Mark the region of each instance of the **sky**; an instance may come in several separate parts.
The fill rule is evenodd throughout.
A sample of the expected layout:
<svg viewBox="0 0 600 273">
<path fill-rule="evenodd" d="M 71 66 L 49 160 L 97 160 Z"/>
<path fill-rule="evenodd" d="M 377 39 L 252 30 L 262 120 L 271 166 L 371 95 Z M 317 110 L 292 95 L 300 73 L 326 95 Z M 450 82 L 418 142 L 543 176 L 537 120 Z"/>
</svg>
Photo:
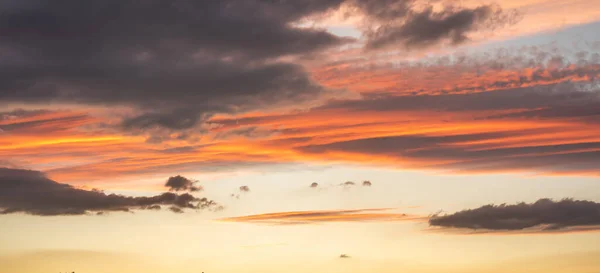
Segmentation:
<svg viewBox="0 0 600 273">
<path fill-rule="evenodd" d="M 0 0 L 0 242 L 0 272 L 87 272 L 326 272 L 597 273 L 600 266 L 600 106 L 600 1 L 587 0 L 527 0 L 469 1 L 371 0 L 71 1 Z"/>
</svg>

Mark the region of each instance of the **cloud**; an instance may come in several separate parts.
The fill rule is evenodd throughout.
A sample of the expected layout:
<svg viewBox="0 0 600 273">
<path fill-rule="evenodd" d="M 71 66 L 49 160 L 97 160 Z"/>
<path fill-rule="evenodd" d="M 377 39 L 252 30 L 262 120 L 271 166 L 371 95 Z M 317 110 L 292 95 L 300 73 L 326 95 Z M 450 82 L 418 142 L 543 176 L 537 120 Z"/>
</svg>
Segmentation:
<svg viewBox="0 0 600 273">
<path fill-rule="evenodd" d="M 310 187 L 312 188 L 316 188 L 320 185 L 316 182 L 312 182 L 314 183 L 311 183 Z"/>
<path fill-rule="evenodd" d="M 338 257 L 344 259 L 350 258 L 350 256 L 346 254 L 342 254 Z"/>
<path fill-rule="evenodd" d="M 369 187 L 372 186 L 372 182 L 368 181 L 363 181 L 362 183 L 362 187 L 363 186 Z"/>
<path fill-rule="evenodd" d="M 411 8 L 408 0 L 354 0 L 244 1 L 232 0 L 191 2 L 185 1 L 156 2 L 90 1 L 86 5 L 74 0 L 53 4 L 32 0 L 23 0 L 21 5 L 0 5 L 5 22 L 0 30 L 2 54 L 0 86 L 0 103 L 51 103 L 133 108 L 122 117 L 119 128 L 137 133 L 151 131 L 154 143 L 170 136 L 170 132 L 196 129 L 216 113 L 239 113 L 269 106 L 290 104 L 317 99 L 327 90 L 314 81 L 302 65 L 293 61 L 356 41 L 352 38 L 337 36 L 321 28 L 296 26 L 300 22 L 326 15 L 344 5 L 352 6 L 371 20 L 389 23 L 369 35 L 368 47 L 379 47 L 393 43 L 430 44 L 448 37 L 457 40 L 500 12 L 493 12 L 486 6 L 474 9 L 455 8 L 438 14 L 428 10 L 418 13 Z M 388 5 L 404 6 L 408 11 L 391 13 Z M 144 25 L 140 21 L 152 21 L 157 23 Z"/>
<path fill-rule="evenodd" d="M 504 232 L 511 231 L 534 232 L 564 232 L 575 231 L 583 229 L 590 230 L 600 230 L 600 204 L 592 201 L 565 199 L 558 201 L 554 201 L 550 199 L 541 199 L 533 203 L 522 203 L 510 205 L 487 205 L 474 209 L 469 209 L 446 215 L 437 215 L 430 218 L 429 223 L 432 227 L 436 227 L 452 229 L 462 229 L 481 230 L 484 232 Z"/>
<path fill-rule="evenodd" d="M 455 54 L 437 58 L 426 58 L 416 63 L 380 60 L 376 61 L 362 61 L 333 64 L 314 73 L 323 85 L 334 88 L 348 88 L 356 91 L 361 96 L 334 100 L 306 111 L 280 114 L 258 114 L 229 118 L 212 119 L 215 124 L 222 124 L 225 129 L 235 126 L 277 128 L 281 134 L 263 139 L 266 147 L 280 149 L 290 148 L 301 155 L 301 160 L 354 162 L 405 168 L 471 173 L 484 172 L 521 172 L 566 175 L 599 175 L 597 165 L 600 161 L 598 131 L 600 102 L 598 81 L 600 56 L 596 53 L 576 54 L 564 53 L 552 45 L 506 48 L 474 55 Z M 324 122 L 325 118 L 337 120 Z"/>
<path fill-rule="evenodd" d="M 184 212 L 181 208 L 173 206 L 168 208 L 170 209 L 168 210 L 170 210 L 175 213 L 184 213 Z"/>
<path fill-rule="evenodd" d="M 204 189 L 200 186 L 196 186 L 193 184 L 197 183 L 197 181 L 193 181 L 185 177 L 178 175 L 173 177 L 169 177 L 165 185 L 167 187 L 168 187 L 170 191 L 187 191 L 194 192 L 201 191 Z"/>
<path fill-rule="evenodd" d="M 303 147 L 301 151 L 318 154 L 336 152 L 351 153 L 402 159 L 411 159 L 412 163 L 419 167 L 442 170 L 452 170 L 464 172 L 517 170 L 547 172 L 581 172 L 596 170 L 592 167 L 600 163 L 600 155 L 597 150 L 600 146 L 600 142 L 592 140 L 567 143 L 535 143 L 512 146 L 494 145 L 493 141 L 502 137 L 511 138 L 525 137 L 532 134 L 532 130 L 524 129 L 520 131 L 514 131 L 507 129 L 507 131 L 484 133 L 433 135 L 393 136 L 357 139 L 327 144 Z M 538 135 L 544 135 L 554 133 L 552 129 L 540 129 Z M 478 142 L 482 144 L 467 145 Z"/>
<path fill-rule="evenodd" d="M 469 8 L 454 6 L 446 6 L 440 11 L 434 10 L 433 5 L 427 5 L 423 8 L 416 8 L 417 1 L 405 0 L 407 1 L 358 1 L 358 5 L 363 8 L 364 12 L 373 25 L 365 31 L 364 35 L 367 39 L 366 48 L 372 50 L 390 47 L 413 49 L 430 46 L 446 42 L 452 45 L 457 45 L 469 40 L 469 34 L 482 29 L 491 30 L 509 24 L 514 24 L 519 20 L 519 14 L 515 11 L 504 12 L 498 5 L 484 5 L 474 8 Z"/>
<path fill-rule="evenodd" d="M 61 184 L 46 177 L 43 173 L 29 170 L 0 168 L 0 214 L 21 213 L 43 216 L 74 215 L 84 215 L 92 212 L 129 211 L 135 209 L 157 210 L 163 205 L 171 205 L 179 210 L 188 209 L 217 209 L 221 208 L 214 201 L 203 198 L 198 198 L 186 193 L 180 195 L 168 192 L 149 197 L 133 197 L 115 194 L 106 194 L 101 191 L 79 189 L 66 184 Z"/>
<path fill-rule="evenodd" d="M 356 210 L 336 210 L 306 211 L 281 212 L 234 217 L 221 219 L 221 221 L 232 222 L 243 222 L 261 224 L 285 225 L 312 224 L 330 222 L 357 222 L 380 221 L 395 221 L 422 220 L 422 217 L 395 213 L 381 213 L 381 211 L 391 210 L 389 209 L 360 209 Z"/>
<path fill-rule="evenodd" d="M 145 3 L 139 18 L 152 18 L 153 14 L 165 14 L 159 25 L 134 25 L 126 15 L 138 13 L 129 2 L 106 9 L 101 2 L 94 3 L 99 10 L 115 10 L 115 22 L 107 22 L 102 14 L 77 4 L 65 16 L 69 21 L 53 14 L 67 13 L 62 8 L 25 1 L 24 7 L 0 7 L 11 20 L 2 30 L 8 38 L 0 42 L 0 69 L 8 80 L 0 81 L 0 105 L 23 105 L 42 102 L 62 107 L 76 107 L 80 109 L 119 108 L 101 121 L 129 132 L 90 126 L 88 113 L 58 114 L 35 110 L 5 111 L 0 126 L 10 137 L 0 139 L 0 156 L 25 167 L 45 166 L 50 162 L 60 162 L 47 173 L 60 181 L 85 181 L 112 176 L 129 176 L 154 173 L 169 173 L 174 169 L 224 172 L 239 168 L 248 168 L 305 162 L 343 162 L 370 164 L 402 168 L 465 172 L 530 172 L 552 174 L 598 175 L 598 74 L 598 55 L 590 52 L 574 59 L 554 50 L 512 48 L 466 56 L 462 53 L 413 61 L 398 62 L 405 57 L 392 54 L 372 59 L 340 52 L 340 57 L 357 57 L 321 67 L 300 65 L 300 59 L 343 44 L 345 40 L 331 35 L 335 41 L 320 44 L 284 42 L 278 39 L 246 39 L 250 35 L 271 35 L 260 31 L 229 36 L 225 34 L 263 23 L 277 31 L 289 31 L 305 38 L 318 32 L 330 36 L 325 31 L 306 26 L 295 28 L 297 22 L 338 9 L 340 5 L 350 5 L 381 26 L 392 23 L 395 30 L 409 29 L 411 20 L 424 13 L 426 22 L 443 21 L 457 14 L 484 13 L 478 7 L 443 9 L 414 8 L 413 1 L 249 1 L 224 1 L 223 7 L 202 2 L 183 9 L 177 1 L 163 12 L 149 12 L 163 9 Z M 297 102 L 298 96 L 309 100 L 330 89 L 347 89 L 354 96 L 322 101 L 323 105 L 299 111 L 273 110 L 283 101 Z M 401 47 L 408 38 L 424 42 L 430 38 L 412 35 L 388 43 Z M 431 41 L 452 39 L 429 30 L 421 35 L 436 35 Z M 205 4 L 206 19 L 187 14 L 202 10 Z M 205 29 L 201 20 L 222 22 Z M 39 37 L 63 37 L 46 43 Z M 201 139 L 203 145 L 194 145 L 186 142 Z M 468 37 L 477 28 L 464 28 Z M 224 35 L 201 36 L 204 31 Z M 136 133 L 149 137 L 147 144 Z M 226 39 L 239 39 L 240 43 L 229 43 Z M 439 33 L 448 33 L 449 28 L 440 28 Z M 305 93 L 296 91 L 308 85 Z M 151 147 L 162 141 L 161 148 Z"/>
<path fill-rule="evenodd" d="M 239 189 L 240 192 L 250 192 L 250 188 L 247 186 L 240 186 Z"/>
<path fill-rule="evenodd" d="M 591 54 L 585 59 L 564 58 L 562 67 L 550 68 L 557 54 L 545 49 L 524 49 L 522 55 L 520 48 L 511 48 L 480 57 L 466 57 L 460 54 L 426 60 L 414 65 L 402 64 L 398 67 L 386 64 L 371 66 L 361 64 L 355 67 L 336 69 L 331 78 L 342 82 L 325 84 L 351 89 L 361 93 L 360 99 L 337 99 L 309 110 L 278 113 L 261 112 L 230 116 L 213 116 L 210 125 L 216 130 L 205 133 L 216 134 L 240 128 L 256 128 L 260 131 L 277 131 L 276 134 L 235 138 L 192 145 L 175 141 L 165 149 L 157 149 L 128 136 L 116 136 L 110 132 L 89 132 L 87 126 L 80 128 L 70 120 L 35 126 L 44 134 L 26 136 L 32 129 L 12 131 L 13 136 L 0 140 L 0 144 L 11 149 L 0 149 L 0 157 L 10 158 L 12 162 L 29 162 L 43 164 L 49 161 L 63 161 L 69 155 L 66 164 L 47 172 L 61 181 L 85 180 L 103 178 L 109 173 L 120 176 L 137 175 L 141 173 L 168 173 L 175 168 L 179 170 L 226 171 L 238 168 L 251 168 L 299 162 L 332 161 L 380 165 L 388 167 L 471 173 L 484 172 L 521 172 L 563 175 L 598 175 L 598 116 L 600 107 L 597 80 L 600 71 Z M 48 120 L 57 113 L 28 118 Z M 92 155 L 98 151 L 101 146 L 103 161 Z M 10 121 L 27 122 L 24 118 Z"/>
<path fill-rule="evenodd" d="M 136 111 L 123 119 L 122 128 L 129 130 L 148 130 L 156 127 L 177 130 L 190 129 L 215 112 L 237 112 L 275 103 L 312 99 L 323 91 L 299 64 L 274 60 L 289 56 L 307 55 L 349 42 L 351 39 L 334 35 L 322 29 L 296 27 L 291 24 L 314 14 L 324 13 L 338 6 L 341 1 L 322 1 L 277 2 L 252 0 L 248 1 L 227 0 L 214 2 L 169 1 L 171 2 L 91 1 L 88 6 L 72 0 L 53 5 L 32 0 L 25 0 L 19 5 L 1 5 L 0 11 L 5 19 L 0 35 L 6 38 L 0 42 L 4 55 L 0 70 L 3 76 L 0 82 L 0 102 L 18 102 L 33 103 L 42 102 L 133 107 Z M 156 24 L 140 24 L 140 20 L 153 20 Z"/>
<path fill-rule="evenodd" d="M 10 134 L 42 134 L 52 132 L 57 133 L 73 127 L 85 125 L 94 121 L 94 119 L 87 114 L 79 112 L 69 111 L 30 110 L 20 109 L 16 109 L 11 111 L 0 112 L 0 130 L 5 133 Z"/>
<path fill-rule="evenodd" d="M 347 182 L 342 183 L 339 185 L 346 187 L 356 186 L 355 185 L 355 183 L 351 181 L 347 181 Z"/>
</svg>

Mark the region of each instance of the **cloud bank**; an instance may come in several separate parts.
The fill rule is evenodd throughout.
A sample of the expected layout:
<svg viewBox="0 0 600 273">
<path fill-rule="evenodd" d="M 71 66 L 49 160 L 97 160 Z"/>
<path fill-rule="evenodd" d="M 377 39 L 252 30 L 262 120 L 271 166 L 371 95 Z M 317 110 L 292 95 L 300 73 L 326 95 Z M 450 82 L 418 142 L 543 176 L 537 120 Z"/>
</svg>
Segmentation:
<svg viewBox="0 0 600 273">
<path fill-rule="evenodd" d="M 0 55 L 0 103 L 49 103 L 128 107 L 134 110 L 122 117 L 119 128 L 135 132 L 151 130 L 155 134 L 176 131 L 186 131 L 199 126 L 216 113 L 238 113 L 273 105 L 295 103 L 317 99 L 326 89 L 314 81 L 304 67 L 292 59 L 314 55 L 356 41 L 352 38 L 337 36 L 321 28 L 295 26 L 300 22 L 328 14 L 345 6 L 353 7 L 355 12 L 378 24 L 386 24 L 365 35 L 371 48 L 392 44 L 434 44 L 449 37 L 455 43 L 466 39 L 465 35 L 499 12 L 492 12 L 488 6 L 473 9 L 457 7 L 434 13 L 430 10 L 416 11 L 412 8 L 413 0 L 302 0 L 290 1 L 232 0 L 192 2 L 186 1 L 143 1 L 95 0 L 84 3 L 72 0 L 50 4 L 32 0 L 23 0 L 18 3 L 11 1 L 0 5 L 4 20 L 1 28 Z M 393 15 L 386 11 L 390 5 L 404 7 Z M 155 136 L 152 140 L 156 141 L 162 137 Z"/>
<path fill-rule="evenodd" d="M 157 210 L 164 205 L 171 206 L 173 211 L 181 212 L 185 209 L 207 209 L 212 210 L 221 208 L 216 202 L 203 198 L 198 198 L 187 193 L 177 194 L 168 192 L 149 197 L 133 197 L 115 194 L 106 194 L 102 191 L 79 189 L 66 184 L 61 184 L 46 177 L 43 173 L 29 170 L 0 168 L 0 214 L 23 213 L 32 215 L 47 216 L 72 215 L 82 215 L 94 212 L 100 214 L 113 211 L 129 211 L 137 209 L 146 210 Z"/>
<path fill-rule="evenodd" d="M 432 227 L 436 227 L 454 229 L 462 229 L 481 230 L 484 232 L 498 232 L 515 231 L 538 232 L 564 232 L 575 231 L 583 229 L 588 230 L 600 230 L 600 204 L 592 201 L 565 199 L 558 201 L 554 201 L 550 199 L 541 199 L 533 203 L 522 203 L 510 205 L 488 205 L 473 209 L 464 210 L 448 215 L 440 215 L 434 216 L 429 219 L 429 223 Z"/>
</svg>

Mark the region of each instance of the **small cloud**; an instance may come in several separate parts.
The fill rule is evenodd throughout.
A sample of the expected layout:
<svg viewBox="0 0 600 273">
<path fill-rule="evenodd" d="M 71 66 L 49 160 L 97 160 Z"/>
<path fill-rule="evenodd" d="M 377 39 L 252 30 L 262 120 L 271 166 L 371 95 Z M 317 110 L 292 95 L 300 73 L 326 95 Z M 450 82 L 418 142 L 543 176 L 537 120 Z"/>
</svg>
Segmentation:
<svg viewBox="0 0 600 273">
<path fill-rule="evenodd" d="M 177 213 L 182 213 L 184 212 L 181 208 L 173 206 L 169 208 L 172 212 Z"/>
<path fill-rule="evenodd" d="M 349 255 L 345 254 L 341 254 L 339 257 L 339 258 L 344 259 L 351 258 Z"/>
<path fill-rule="evenodd" d="M 314 183 L 311 183 L 310 187 L 312 188 L 316 188 L 320 185 L 316 182 L 312 182 Z"/>
<path fill-rule="evenodd" d="M 250 192 L 250 188 L 247 186 L 240 186 L 239 188 L 240 192 Z"/>
<path fill-rule="evenodd" d="M 164 187 L 168 187 L 170 191 L 185 191 L 196 192 L 201 191 L 204 189 L 200 186 L 196 186 L 197 181 L 194 181 L 180 175 L 176 175 L 178 176 L 169 177 Z"/>
<path fill-rule="evenodd" d="M 366 180 L 367 181 L 363 181 L 362 186 L 368 187 L 372 186 L 372 183 L 370 181 Z"/>
<path fill-rule="evenodd" d="M 341 186 L 348 187 L 355 186 L 355 183 L 351 181 L 346 181 L 348 182 L 343 182 L 345 183 L 340 184 Z"/>
</svg>

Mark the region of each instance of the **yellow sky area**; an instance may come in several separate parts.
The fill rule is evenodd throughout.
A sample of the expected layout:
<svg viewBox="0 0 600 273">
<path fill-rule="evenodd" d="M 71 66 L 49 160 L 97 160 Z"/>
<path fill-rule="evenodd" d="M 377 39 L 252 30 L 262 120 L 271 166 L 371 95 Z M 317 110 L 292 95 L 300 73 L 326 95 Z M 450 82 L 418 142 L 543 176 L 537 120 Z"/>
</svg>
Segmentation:
<svg viewBox="0 0 600 273">
<path fill-rule="evenodd" d="M 593 273 L 600 263 L 597 258 L 598 250 L 593 248 L 598 239 L 594 234 L 541 235 L 533 236 L 496 236 L 482 235 L 472 236 L 423 233 L 410 222 L 362 223 L 329 223 L 316 225 L 270 226 L 229 223 L 213 223 L 202 221 L 195 215 L 174 215 L 165 213 L 158 215 L 118 215 L 103 217 L 64 218 L 51 221 L 47 219 L 44 232 L 34 232 L 24 238 L 7 238 L 6 242 L 13 243 L 20 239 L 20 248 L 34 243 L 39 250 L 25 250 L 0 255 L 0 273 L 25 272 L 37 273 L 48 272 L 128 272 L 132 273 L 155 272 L 361 272 L 472 272 L 560 273 L 564 272 Z M 79 232 L 73 229 L 59 230 L 67 224 L 87 229 Z M 33 227 L 26 227 L 21 230 L 10 230 L 10 234 L 31 231 Z M 339 254 L 347 254 L 350 258 L 340 259 Z M 25 223 L 37 220 L 19 219 Z M 53 236 L 49 238 L 43 235 L 51 232 Z M 150 223 L 162 223 L 158 227 Z M 11 226 L 20 225 L 12 222 Z"/>
<path fill-rule="evenodd" d="M 150 272 L 180 272 L 184 273 L 201 272 L 274 272 L 316 272 L 373 272 L 392 273 L 400 270 L 418 273 L 436 273 L 440 272 L 457 273 L 477 273 L 481 272 L 498 273 L 510 272 L 521 273 L 558 273 L 569 272 L 594 273 L 600 265 L 596 258 L 600 253 L 586 253 L 524 259 L 473 268 L 454 266 L 433 265 L 426 266 L 415 263 L 388 261 L 383 261 L 371 263 L 350 258 L 337 260 L 333 258 L 318 262 L 308 261 L 292 263 L 283 263 L 274 261 L 269 264 L 250 264 L 246 263 L 238 264 L 231 262 L 222 267 L 195 261 L 173 264 L 166 264 L 149 259 L 140 258 L 130 255 L 103 253 L 68 251 L 48 251 L 44 252 L 29 253 L 15 257 L 0 258 L 3 263 L 0 273 L 24 272 L 35 273 L 58 272 L 72 272 L 69 271 L 94 273 L 117 272 L 139 273 Z"/>
</svg>

